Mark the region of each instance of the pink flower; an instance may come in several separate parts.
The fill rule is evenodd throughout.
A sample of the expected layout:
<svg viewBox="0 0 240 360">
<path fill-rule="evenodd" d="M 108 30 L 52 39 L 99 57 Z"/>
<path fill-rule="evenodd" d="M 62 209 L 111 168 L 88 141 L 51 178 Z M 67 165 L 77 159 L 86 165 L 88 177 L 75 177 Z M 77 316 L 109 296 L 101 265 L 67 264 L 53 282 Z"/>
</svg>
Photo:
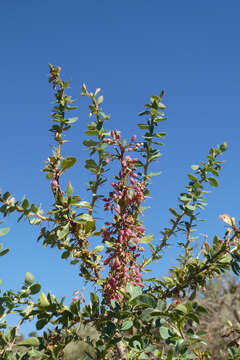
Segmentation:
<svg viewBox="0 0 240 360">
<path fill-rule="evenodd" d="M 59 187 L 59 185 L 57 181 L 55 180 L 57 179 L 53 179 L 51 182 L 51 186 L 53 191 L 58 189 Z"/>
<path fill-rule="evenodd" d="M 130 181 L 133 186 L 135 184 L 135 180 L 132 178 L 130 178 Z"/>
<path fill-rule="evenodd" d="M 120 206 L 117 204 L 116 208 L 115 206 L 115 210 L 119 215 L 120 213 Z"/>
<path fill-rule="evenodd" d="M 118 257 L 117 257 L 115 261 L 116 268 L 117 266 L 118 268 L 121 264 Z"/>
<path fill-rule="evenodd" d="M 133 135 L 131 139 L 131 140 L 133 143 L 136 139 L 136 135 Z"/>
<path fill-rule="evenodd" d="M 108 159 L 110 158 L 106 158 L 105 161 L 106 164 L 108 164 L 110 160 Z"/>
</svg>

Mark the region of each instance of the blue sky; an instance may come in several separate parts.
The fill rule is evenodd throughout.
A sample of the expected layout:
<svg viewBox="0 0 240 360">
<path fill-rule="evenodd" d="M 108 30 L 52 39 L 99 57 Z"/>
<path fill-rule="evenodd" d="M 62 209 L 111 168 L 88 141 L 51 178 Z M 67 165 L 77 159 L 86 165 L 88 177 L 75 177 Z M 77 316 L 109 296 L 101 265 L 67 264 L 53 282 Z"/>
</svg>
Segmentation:
<svg viewBox="0 0 240 360">
<path fill-rule="evenodd" d="M 53 95 L 48 82 L 48 63 L 61 65 L 64 79 L 71 79 L 71 95 L 79 101 L 79 121 L 68 135 L 71 141 L 65 148 L 66 154 L 78 156 L 78 165 L 66 175 L 66 180 L 70 179 L 76 191 L 81 192 L 87 179 L 83 171 L 82 148 L 83 132 L 88 121 L 87 100 L 80 97 L 80 86 L 84 81 L 91 90 L 101 86 L 104 97 L 104 110 L 112 116 L 109 128 L 119 128 L 127 138 L 136 132 L 137 114 L 148 100 L 150 95 L 165 89 L 168 121 L 162 124 L 162 130 L 168 133 L 160 160 L 154 167 L 162 171 L 162 175 L 154 179 L 151 208 L 145 216 L 148 231 L 154 233 L 157 241 L 161 229 L 169 223 L 168 207 L 176 207 L 178 194 L 184 190 L 190 166 L 204 159 L 210 147 L 228 140 L 229 149 L 223 158 L 226 162 L 223 169 L 219 187 L 208 196 L 209 206 L 201 216 L 209 221 L 201 225 L 200 232 L 210 235 L 224 233 L 224 226 L 218 218 L 219 214 L 228 213 L 238 219 L 240 194 L 239 185 L 239 147 L 240 47 L 239 41 L 240 29 L 239 16 L 240 6 L 238 1 L 232 1 L 228 4 L 224 1 L 152 1 L 80 1 L 21 1 L 13 0 L 0 3 L 1 73 L 1 138 L 0 143 L 1 175 L 0 188 L 4 191 L 10 191 L 18 200 L 25 194 L 32 202 L 42 203 L 45 210 L 52 201 L 49 185 L 40 171 L 51 150 L 50 120 L 49 115 L 52 107 Z M 18 289 L 27 271 L 31 271 L 42 285 L 45 292 L 50 290 L 59 297 L 66 295 L 69 302 L 73 291 L 81 288 L 82 284 L 78 276 L 78 269 L 61 260 L 56 249 L 45 249 L 37 242 L 38 228 L 28 226 L 27 222 L 17 223 L 14 215 L 5 220 L 4 226 L 11 226 L 11 232 L 1 240 L 12 251 L 2 259 L 0 277 L 3 281 L 3 288 Z M 154 267 L 154 272 L 160 276 L 166 274 L 169 264 L 173 264 L 178 250 L 173 240 L 166 258 Z M 26 332 L 34 327 L 30 324 L 25 327 Z"/>
</svg>

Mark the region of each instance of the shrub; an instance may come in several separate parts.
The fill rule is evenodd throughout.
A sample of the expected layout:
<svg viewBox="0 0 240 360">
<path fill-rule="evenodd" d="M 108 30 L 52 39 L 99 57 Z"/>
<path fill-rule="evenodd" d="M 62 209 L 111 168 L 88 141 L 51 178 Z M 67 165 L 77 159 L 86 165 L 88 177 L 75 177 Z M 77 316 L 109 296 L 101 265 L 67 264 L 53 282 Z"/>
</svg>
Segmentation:
<svg viewBox="0 0 240 360">
<path fill-rule="evenodd" d="M 159 148 L 166 133 L 157 129 L 165 119 L 163 99 L 164 92 L 150 97 L 150 101 L 139 115 L 143 120 L 137 126 L 144 132 L 141 141 L 134 133 L 129 141 L 123 139 L 118 129 L 106 130 L 104 125 L 109 118 L 102 110 L 103 97 L 98 89 L 93 93 L 82 85 L 82 95 L 89 99 L 90 121 L 85 132 L 86 138 L 83 143 L 90 154 L 84 165 L 92 176 L 87 186 L 91 199 L 82 199 L 82 195 L 75 193 L 70 181 L 64 189 L 61 181 L 68 169 L 76 164 L 77 159 L 72 156 L 64 157 L 62 152 L 67 132 L 78 119 L 67 115 L 76 109 L 70 96 L 66 94 L 70 84 L 60 78 L 60 67 L 49 65 L 49 81 L 54 89 L 56 102 L 51 115 L 53 123 L 50 130 L 56 143 L 43 169 L 50 184 L 54 201 L 50 210 L 44 211 L 26 198 L 18 201 L 8 192 L 0 194 L 0 211 L 4 217 L 13 212 L 19 213 L 19 220 L 26 218 L 32 226 L 40 226 L 40 234 L 38 238 L 44 245 L 58 248 L 63 259 L 70 258 L 71 264 L 79 266 L 81 277 L 96 286 L 97 292 L 90 294 L 90 303 L 85 305 L 81 296 L 76 293 L 69 307 L 64 304 L 64 298 L 59 300 L 52 294 L 42 292 L 36 302 L 31 297 L 41 291 L 40 283 L 35 283 L 32 273 L 26 274 L 22 288 L 18 292 L 6 291 L 0 296 L 1 331 L 0 335 L 1 359 L 167 359 L 212 359 L 206 342 L 206 334 L 201 329 L 201 314 L 207 312 L 196 296 L 198 290 L 206 287 L 208 281 L 231 269 L 239 273 L 239 228 L 234 218 L 224 214 L 219 217 L 229 226 L 223 236 L 214 236 L 212 243 L 203 241 L 200 254 L 194 256 L 192 231 L 197 226 L 199 213 L 206 205 L 204 195 L 206 186 L 218 186 L 217 180 L 223 161 L 219 159 L 227 147 L 227 143 L 210 149 L 205 162 L 192 166 L 192 172 L 188 174 L 189 181 L 184 192 L 179 195 L 177 209 L 170 208 L 170 225 L 162 230 L 160 239 L 154 240 L 153 235 L 146 232 L 142 216 L 144 209 L 143 202 L 149 195 L 152 178 L 159 173 L 152 173 L 151 167 L 160 155 Z M 145 276 L 153 262 L 160 261 L 171 237 L 177 233 L 183 236 L 178 244 L 182 252 L 175 266 L 169 270 L 169 276 L 161 278 Z M 32 336 L 16 344 L 19 329 L 24 322 L 36 318 L 36 329 L 40 330 L 49 324 L 54 324 L 54 330 L 44 332 L 42 336 Z M 20 314 L 20 321 L 15 327 L 9 327 L 3 318 L 12 311 Z M 103 208 L 106 217 L 103 224 L 95 215 L 96 203 Z M 230 345 L 228 359 L 236 359 L 239 354 L 236 343 Z M 111 181 L 108 174 L 110 166 L 116 174 Z M 4 235 L 9 230 L 2 228 L 0 235 Z M 110 181 L 111 190 L 106 193 L 107 185 Z M 144 254 L 147 247 L 150 251 L 150 256 Z M 5 249 L 0 254 L 4 255 L 9 249 Z"/>
</svg>

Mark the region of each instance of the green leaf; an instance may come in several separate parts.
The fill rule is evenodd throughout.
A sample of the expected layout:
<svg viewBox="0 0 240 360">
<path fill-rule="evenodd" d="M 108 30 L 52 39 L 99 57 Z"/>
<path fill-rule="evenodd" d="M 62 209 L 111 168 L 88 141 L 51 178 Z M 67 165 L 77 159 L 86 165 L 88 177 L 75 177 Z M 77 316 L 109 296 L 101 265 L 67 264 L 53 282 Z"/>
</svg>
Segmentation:
<svg viewBox="0 0 240 360">
<path fill-rule="evenodd" d="M 188 174 L 188 177 L 191 181 L 196 182 L 198 181 L 197 177 L 191 174 Z"/>
<path fill-rule="evenodd" d="M 159 133 L 155 133 L 153 136 L 160 138 L 161 138 L 167 135 L 167 133 L 166 132 L 163 132 Z"/>
<path fill-rule="evenodd" d="M 29 219 L 29 223 L 32 225 L 37 225 L 41 223 L 43 221 L 39 218 L 31 218 L 33 219 Z"/>
<path fill-rule="evenodd" d="M 116 326 L 113 322 L 109 321 L 107 321 L 107 323 L 104 329 L 104 330 L 108 336 L 109 334 L 111 337 L 114 333 L 115 335 L 116 330 Z"/>
<path fill-rule="evenodd" d="M 130 330 L 128 329 L 132 328 L 133 324 L 133 321 L 131 320 L 127 320 L 123 322 L 121 329 L 123 331 Z"/>
<path fill-rule="evenodd" d="M 141 112 L 137 115 L 139 116 L 148 115 L 152 113 L 148 110 L 145 110 Z"/>
<path fill-rule="evenodd" d="M 154 238 L 152 233 L 149 234 L 139 239 L 139 243 L 141 243 L 146 244 L 151 242 Z"/>
<path fill-rule="evenodd" d="M 10 327 L 7 333 L 7 337 L 10 343 L 11 342 L 14 340 L 14 339 L 16 335 L 16 327 Z"/>
<path fill-rule="evenodd" d="M 141 294 L 142 294 L 142 290 L 141 287 L 132 285 L 131 283 L 128 283 L 126 287 L 127 294 L 128 293 L 129 293 L 131 297 L 131 300 L 135 298 Z"/>
<path fill-rule="evenodd" d="M 227 264 L 231 263 L 232 259 L 232 256 L 230 255 L 225 255 L 220 259 L 217 261 L 222 264 Z"/>
<path fill-rule="evenodd" d="M 88 130 L 95 130 L 97 127 L 97 123 L 94 121 L 90 122 L 88 124 Z"/>
<path fill-rule="evenodd" d="M 149 178 L 160 175 L 162 172 L 160 171 L 161 172 L 157 172 L 153 173 L 151 172 L 146 176 Z"/>
<path fill-rule="evenodd" d="M 71 196 L 73 192 L 74 189 L 73 188 L 70 182 L 71 181 L 68 181 L 67 186 L 67 190 L 66 191 L 68 198 L 71 198 Z"/>
<path fill-rule="evenodd" d="M 74 118 L 69 118 L 64 120 L 65 123 L 67 124 L 71 124 L 75 123 L 78 119 L 78 117 L 72 117 Z"/>
<path fill-rule="evenodd" d="M 96 168 L 97 170 L 97 165 L 95 161 L 96 160 L 91 159 L 87 159 L 85 162 L 85 167 L 89 170 L 93 172 L 95 172 Z"/>
<path fill-rule="evenodd" d="M 199 318 L 196 314 L 192 313 L 188 314 L 187 317 L 191 319 L 197 323 L 198 325 L 199 323 Z"/>
<path fill-rule="evenodd" d="M 140 123 L 136 125 L 141 129 L 148 129 L 148 125 L 143 124 Z"/>
<path fill-rule="evenodd" d="M 162 325 L 159 329 L 159 331 L 161 338 L 165 340 L 169 338 L 170 337 L 169 330 L 169 329 L 163 326 Z"/>
<path fill-rule="evenodd" d="M 193 171 L 195 171 L 199 169 L 201 167 L 198 165 L 192 165 L 191 167 Z"/>
<path fill-rule="evenodd" d="M 97 306 L 99 305 L 99 298 L 97 294 L 96 293 L 92 293 L 91 291 L 90 296 L 90 297 L 92 305 Z"/>
<path fill-rule="evenodd" d="M 71 167 L 76 163 L 77 159 L 74 157 L 68 157 L 64 159 L 61 162 L 61 167 L 62 171 L 66 171 L 65 170 Z"/>
<path fill-rule="evenodd" d="M 167 305 L 166 301 L 164 301 L 160 299 L 159 299 L 157 303 L 157 309 L 161 310 L 159 311 L 164 311 L 165 310 Z"/>
<path fill-rule="evenodd" d="M 166 109 L 166 106 L 162 103 L 161 102 L 158 104 L 158 108 L 161 109 Z"/>
<path fill-rule="evenodd" d="M 176 350 L 181 354 L 182 354 L 186 353 L 187 349 L 186 342 L 185 343 L 184 339 L 179 339 L 178 341 L 177 339 L 176 346 Z"/>
<path fill-rule="evenodd" d="M 69 223 L 59 229 L 57 230 L 57 234 L 58 240 L 59 240 L 63 239 L 68 233 L 69 231 Z"/>
<path fill-rule="evenodd" d="M 175 309 L 176 310 L 180 311 L 181 312 L 186 314 L 188 312 L 187 308 L 184 304 L 180 304 L 176 306 Z"/>
<path fill-rule="evenodd" d="M 77 204 L 75 205 L 78 207 L 90 208 L 91 206 L 89 202 L 85 201 L 82 201 Z"/>
<path fill-rule="evenodd" d="M 25 275 L 24 280 L 25 283 L 29 285 L 31 285 L 34 281 L 34 276 L 29 272 L 28 271 Z"/>
<path fill-rule="evenodd" d="M 104 250 L 104 245 L 98 245 L 94 248 L 94 252 L 97 253 L 103 250 Z"/>
<path fill-rule="evenodd" d="M 32 284 L 34 285 L 30 286 L 30 290 L 32 295 L 37 294 L 41 289 L 41 285 L 39 283 L 35 283 L 37 284 Z"/>
<path fill-rule="evenodd" d="M 45 294 L 46 293 L 41 293 L 40 296 L 39 301 L 39 305 L 42 307 L 46 307 L 50 305 L 50 304 Z"/>
<path fill-rule="evenodd" d="M 67 250 L 63 252 L 61 256 L 62 259 L 66 259 L 70 256 L 70 252 L 71 251 Z"/>
<path fill-rule="evenodd" d="M 26 209 L 28 208 L 30 204 L 28 200 L 26 199 L 25 199 L 22 204 L 22 206 L 25 210 Z"/>
<path fill-rule="evenodd" d="M 9 199 L 7 198 L 9 198 L 11 194 L 8 192 L 7 192 L 3 194 L 3 200 L 5 201 Z"/>
<path fill-rule="evenodd" d="M 41 318 L 43 319 L 39 319 L 36 324 L 36 328 L 37 330 L 41 330 L 47 323 L 48 325 L 48 319 L 46 318 Z"/>
<path fill-rule="evenodd" d="M 140 315 L 140 319 L 143 321 L 150 322 L 150 321 L 153 317 L 152 314 L 154 310 L 155 309 L 149 308 L 147 308 L 143 310 Z"/>
<path fill-rule="evenodd" d="M 95 136 L 93 135 L 97 136 L 99 132 L 97 131 L 99 130 L 89 130 L 85 131 L 85 134 L 91 136 Z"/>
<path fill-rule="evenodd" d="M 73 260 L 69 263 L 73 265 L 74 265 L 80 262 L 78 261 L 80 260 L 74 259 L 76 260 Z"/>
<path fill-rule="evenodd" d="M 226 151 L 228 147 L 228 144 L 229 143 L 225 142 L 224 143 L 220 145 L 220 149 L 222 152 Z"/>
<path fill-rule="evenodd" d="M 136 304 L 139 305 L 146 305 L 148 307 L 155 308 L 157 303 L 155 298 L 151 295 L 147 294 L 142 294 L 138 296 L 135 299 Z"/>
<path fill-rule="evenodd" d="M 29 346 L 36 347 L 40 345 L 40 342 L 38 338 L 36 337 L 30 337 L 26 339 L 18 343 L 17 342 L 17 346 Z"/>
<path fill-rule="evenodd" d="M 94 222 L 94 220 L 91 215 L 87 214 L 83 214 L 79 216 L 80 219 L 87 222 Z"/>
<path fill-rule="evenodd" d="M 176 218 L 178 216 L 178 212 L 174 209 L 173 208 L 169 208 L 169 210 Z"/>
<path fill-rule="evenodd" d="M 0 256 L 2 256 L 9 252 L 9 248 L 6 249 L 1 252 L 0 251 Z"/>
<path fill-rule="evenodd" d="M 166 360 L 177 360 L 175 356 L 173 359 L 173 349 L 171 349 L 168 351 L 167 358 Z"/>
<path fill-rule="evenodd" d="M 214 187 L 218 187 L 218 182 L 215 178 L 211 177 L 209 178 L 208 178 L 210 185 Z"/>
<path fill-rule="evenodd" d="M 185 208 L 191 212 L 193 212 L 196 208 L 196 206 L 194 205 L 185 205 Z"/>
<path fill-rule="evenodd" d="M 1 237 L 7 234 L 10 230 L 9 226 L 8 228 L 1 228 L 0 231 L 0 237 Z"/>
<path fill-rule="evenodd" d="M 98 145 L 99 143 L 90 139 L 86 139 L 88 140 L 84 140 L 83 143 L 85 146 L 89 147 Z"/>
<path fill-rule="evenodd" d="M 102 102 L 103 102 L 104 98 L 101 94 L 97 99 L 96 101 L 99 106 Z"/>
<path fill-rule="evenodd" d="M 35 349 L 32 349 L 27 353 L 30 357 L 30 359 L 35 358 L 33 359 L 37 358 L 41 359 L 43 355 L 43 354 L 42 352 Z"/>
<path fill-rule="evenodd" d="M 196 309 L 197 312 L 204 313 L 208 313 L 208 310 L 204 307 L 200 305 L 198 305 Z"/>
</svg>

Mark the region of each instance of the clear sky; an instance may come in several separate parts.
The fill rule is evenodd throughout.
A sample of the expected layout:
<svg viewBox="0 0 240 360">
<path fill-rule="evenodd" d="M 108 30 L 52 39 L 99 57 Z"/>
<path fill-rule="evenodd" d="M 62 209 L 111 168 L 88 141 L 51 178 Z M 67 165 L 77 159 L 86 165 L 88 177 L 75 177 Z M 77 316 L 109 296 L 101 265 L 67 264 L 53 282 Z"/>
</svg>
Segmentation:
<svg viewBox="0 0 240 360">
<path fill-rule="evenodd" d="M 168 225 L 169 214 L 168 208 L 177 206 L 177 197 L 187 183 L 187 174 L 190 170 L 190 166 L 204 159 L 210 147 L 228 140 L 229 149 L 223 158 L 226 162 L 223 169 L 219 187 L 208 196 L 209 206 L 201 216 L 209 221 L 201 225 L 200 232 L 211 235 L 224 233 L 224 225 L 218 218 L 218 214 L 227 213 L 239 219 L 239 158 L 240 42 L 239 1 L 233 0 L 228 3 L 222 0 L 182 1 L 141 0 L 105 1 L 60 0 L 42 1 L 0 1 L 0 60 L 1 72 L 0 145 L 1 175 L 0 188 L 4 191 L 9 191 L 19 200 L 25 193 L 32 202 L 42 203 L 45 210 L 52 201 L 49 185 L 40 171 L 51 150 L 50 120 L 49 116 L 54 98 L 48 82 L 48 62 L 63 67 L 63 78 L 72 80 L 71 96 L 78 99 L 79 111 L 79 121 L 68 135 L 72 142 L 65 146 L 66 154 L 79 157 L 78 164 L 68 175 L 76 191 L 80 193 L 87 180 L 81 156 L 83 133 L 88 120 L 86 99 L 80 98 L 80 86 L 84 81 L 91 90 L 101 86 L 104 96 L 104 111 L 113 115 L 108 128 L 119 128 L 127 137 L 136 132 L 137 114 L 148 100 L 150 95 L 165 90 L 166 94 L 164 101 L 167 106 L 168 121 L 161 124 L 161 130 L 168 132 L 160 160 L 154 167 L 162 171 L 162 175 L 154 179 L 152 207 L 145 215 L 148 232 L 153 232 L 157 240 L 161 229 Z M 18 289 L 27 271 L 32 272 L 41 283 L 45 292 L 50 290 L 59 297 L 66 295 L 69 303 L 73 291 L 81 288 L 82 284 L 78 276 L 78 269 L 60 259 L 60 253 L 55 249 L 45 249 L 37 242 L 38 228 L 28 226 L 27 222 L 17 223 L 14 215 L 5 220 L 4 226 L 11 226 L 11 232 L 0 241 L 12 251 L 1 259 L 0 277 L 3 281 L 3 288 Z M 178 250 L 174 239 L 165 259 L 154 267 L 154 272 L 160 276 L 167 273 L 168 265 L 173 263 Z M 34 329 L 32 324 L 25 327 L 26 332 Z"/>
</svg>

